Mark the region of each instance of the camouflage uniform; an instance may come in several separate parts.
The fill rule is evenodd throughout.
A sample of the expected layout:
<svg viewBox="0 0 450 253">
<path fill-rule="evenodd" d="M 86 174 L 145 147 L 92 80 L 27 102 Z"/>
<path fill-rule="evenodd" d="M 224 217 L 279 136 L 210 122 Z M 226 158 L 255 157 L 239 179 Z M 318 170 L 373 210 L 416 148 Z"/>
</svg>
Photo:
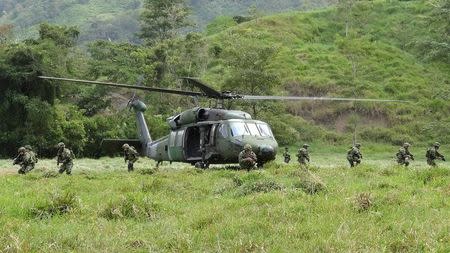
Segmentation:
<svg viewBox="0 0 450 253">
<path fill-rule="evenodd" d="M 433 144 L 433 146 L 428 149 L 426 153 L 427 163 L 429 165 L 435 167 L 436 165 L 435 161 L 436 159 L 440 159 L 443 161 L 445 161 L 445 159 L 443 155 L 438 152 L 439 146 L 440 148 L 440 143 L 437 142 Z"/>
<path fill-rule="evenodd" d="M 69 149 L 65 147 L 64 143 L 60 142 L 57 146 L 58 146 L 57 161 L 57 165 L 58 167 L 61 162 L 62 164 L 59 168 L 59 172 L 61 175 L 64 171 L 68 175 L 70 175 L 72 171 L 74 155 L 72 151 Z"/>
<path fill-rule="evenodd" d="M 355 167 L 353 166 L 358 165 L 361 163 L 362 155 L 361 151 L 360 150 L 361 144 L 358 143 L 354 145 L 356 146 L 350 148 L 347 153 L 347 159 L 351 167 Z"/>
<path fill-rule="evenodd" d="M 400 147 L 400 148 L 396 155 L 398 164 L 401 165 L 409 166 L 409 160 L 414 160 L 414 158 L 413 154 L 411 154 L 409 150 L 410 144 L 408 143 L 404 143 L 402 147 Z"/>
<path fill-rule="evenodd" d="M 124 151 L 124 161 L 127 162 L 128 160 L 128 171 L 130 172 L 134 170 L 134 164 L 138 159 L 138 153 L 134 147 L 127 144 L 124 144 L 122 147 Z"/>
<path fill-rule="evenodd" d="M 36 163 L 38 162 L 37 154 L 35 153 L 30 145 L 25 145 L 24 147 L 29 154 L 30 154 L 31 158 L 35 164 Z"/>
<path fill-rule="evenodd" d="M 310 158 L 308 149 L 309 145 L 308 144 L 304 144 L 303 147 L 298 150 L 298 155 L 297 153 L 298 161 L 301 165 L 307 165 L 307 161 L 308 163 L 310 162 Z"/>
<path fill-rule="evenodd" d="M 284 161 L 285 163 L 289 163 L 291 159 L 291 157 L 289 153 L 288 149 L 286 146 L 284 153 L 283 152 Z"/>
<path fill-rule="evenodd" d="M 19 175 L 20 174 L 25 174 L 30 171 L 34 169 L 35 163 L 35 162 L 30 154 L 31 153 L 28 153 L 24 147 L 20 147 L 18 150 L 18 156 L 14 159 L 13 164 L 13 165 L 18 164 L 22 167 L 18 170 Z"/>
<path fill-rule="evenodd" d="M 240 152 L 239 157 L 239 161 L 240 167 L 249 170 L 253 168 L 254 168 L 257 162 L 257 158 L 256 154 L 252 151 L 252 149 L 251 145 L 247 144 L 244 146 L 244 150 Z"/>
</svg>

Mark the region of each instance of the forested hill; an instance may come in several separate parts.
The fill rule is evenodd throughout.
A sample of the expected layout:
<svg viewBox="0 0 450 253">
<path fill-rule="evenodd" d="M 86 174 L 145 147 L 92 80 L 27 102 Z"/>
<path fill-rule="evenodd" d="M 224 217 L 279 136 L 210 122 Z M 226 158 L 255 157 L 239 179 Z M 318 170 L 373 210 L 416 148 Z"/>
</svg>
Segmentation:
<svg viewBox="0 0 450 253">
<path fill-rule="evenodd" d="M 353 136 L 365 143 L 375 142 L 397 145 L 407 141 L 415 145 L 426 145 L 437 140 L 445 144 L 450 143 L 448 132 L 450 125 L 450 47 L 448 47 L 450 18 L 448 0 L 440 1 L 441 5 L 432 5 L 427 1 L 342 1 L 336 7 L 310 12 L 290 12 L 258 18 L 239 24 L 231 17 L 216 19 L 206 27 L 206 33 L 190 33 L 185 36 L 176 36 L 140 45 L 102 41 L 89 44 L 85 51 L 76 47 L 77 30 L 73 28 L 42 24 L 39 39 L 17 42 L 0 39 L 0 119 L 0 156 L 12 155 L 19 145 L 32 144 L 44 155 L 52 155 L 51 147 L 58 141 L 65 141 L 80 155 L 95 156 L 103 138 L 136 138 L 135 120 L 129 110 L 121 110 L 117 103 L 126 103 L 130 94 L 123 90 L 48 82 L 37 79 L 39 75 L 74 77 L 92 80 L 105 80 L 134 84 L 140 74 L 144 76 L 146 85 L 171 88 L 187 88 L 179 80 L 180 76 L 196 76 L 220 90 L 231 91 L 251 95 L 285 95 L 405 99 L 410 103 L 286 102 L 233 103 L 233 108 L 245 110 L 270 124 L 279 143 L 283 145 L 311 142 L 323 142 L 327 144 L 350 145 Z M 167 118 L 194 106 L 191 98 L 140 92 L 139 97 L 147 103 L 146 119 L 155 139 L 168 133 Z M 200 100 L 201 106 L 211 106 L 210 101 Z M 153 36 L 166 36 L 154 32 Z M 159 27 L 149 26 L 158 31 Z"/>
<path fill-rule="evenodd" d="M 139 30 L 138 16 L 143 0 L 42 0 L 38 1 L 32 0 L 1 0 L 0 5 L 0 24 L 11 24 L 16 27 L 15 31 L 17 38 L 25 38 L 36 34 L 38 24 L 44 22 L 59 24 L 80 26 L 81 31 L 80 37 L 81 41 L 100 39 L 106 39 L 136 42 L 136 34 Z M 212 0 L 187 0 L 186 3 L 192 10 L 191 20 L 195 25 L 194 29 L 203 29 L 205 25 L 217 16 L 228 15 L 248 15 L 248 11 L 258 14 L 269 14 L 293 9 L 298 10 L 310 9 L 329 5 L 334 0 L 320 0 L 316 1 L 306 0 L 279 0 L 275 1 L 269 0 L 256 1 L 248 0 L 234 1 Z"/>
</svg>

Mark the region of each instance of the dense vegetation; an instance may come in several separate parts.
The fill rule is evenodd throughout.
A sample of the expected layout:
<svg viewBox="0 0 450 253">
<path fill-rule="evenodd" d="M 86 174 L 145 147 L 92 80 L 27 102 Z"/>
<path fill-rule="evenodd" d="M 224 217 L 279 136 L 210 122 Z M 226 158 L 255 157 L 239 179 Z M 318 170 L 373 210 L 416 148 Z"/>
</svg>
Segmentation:
<svg viewBox="0 0 450 253">
<path fill-rule="evenodd" d="M 16 28 L 15 33 L 17 38 L 23 38 L 37 33 L 38 25 L 43 22 L 53 23 L 63 25 L 77 25 L 81 31 L 80 41 L 91 41 L 97 39 L 132 42 L 136 43 L 140 42 L 136 35 L 140 30 L 138 18 L 144 0 L 116 0 L 112 1 L 100 0 L 50 0 L 44 1 L 22 0 L 1 0 L 0 5 L 0 24 L 13 24 Z M 230 15 L 248 15 L 249 9 L 253 14 L 272 13 L 295 9 L 310 9 L 328 5 L 332 0 L 311 1 L 287 0 L 273 1 L 267 0 L 259 1 L 255 4 L 250 0 L 237 1 L 199 0 L 188 0 L 187 5 L 192 9 L 190 19 L 194 25 L 194 29 L 202 28 L 217 16 Z"/>
<path fill-rule="evenodd" d="M 36 170 L 25 176 L 16 175 L 0 176 L 0 252 L 98 252 L 277 252 L 447 252 L 450 247 L 450 225 L 447 221 L 450 214 L 450 171 L 448 166 L 431 170 L 425 169 L 425 162 L 418 156 L 410 169 L 396 167 L 385 159 L 391 155 L 389 146 L 382 146 L 375 152 L 364 151 L 366 164 L 354 169 L 346 169 L 344 148 L 324 152 L 321 146 L 313 146 L 313 165 L 311 173 L 299 170 L 295 165 L 270 164 L 264 170 L 250 172 L 219 168 L 203 171 L 177 165 L 164 166 L 157 171 L 153 169 L 154 162 L 142 159 L 136 165 L 137 173 L 127 173 L 122 159 L 77 160 L 72 177 L 60 176 L 54 171 L 55 161 L 44 160 L 39 162 Z M 9 161 L 0 160 L 0 172 L 9 171 Z"/>
<path fill-rule="evenodd" d="M 86 52 L 75 47 L 79 34 L 76 28 L 41 24 L 39 38 L 16 43 L 8 39 L 9 29 L 3 26 L 0 43 L 0 77 L 2 93 L 0 100 L 0 142 L 0 154 L 11 156 L 19 145 L 30 143 L 38 148 L 40 155 L 51 155 L 53 142 L 64 141 L 74 148 L 79 155 L 96 155 L 101 138 L 135 137 L 133 116 L 123 108 L 132 92 L 116 90 L 112 93 L 103 88 L 74 85 L 53 86 L 36 78 L 39 74 L 98 79 L 133 83 L 143 74 L 147 83 L 156 86 L 178 88 L 182 85 L 177 78 L 181 76 L 198 76 L 220 89 L 236 91 L 249 94 L 274 94 L 339 96 L 405 99 L 413 102 L 404 104 L 303 102 L 299 103 L 237 103 L 233 106 L 249 111 L 258 118 L 268 121 L 273 127 L 278 141 L 283 145 L 306 141 L 348 145 L 356 128 L 357 138 L 363 141 L 383 142 L 396 145 L 406 141 L 425 144 L 435 140 L 445 143 L 450 141 L 447 131 L 450 121 L 449 51 L 444 42 L 448 40 L 448 16 L 444 13 L 448 9 L 445 0 L 434 6 L 422 1 L 392 1 L 388 3 L 367 1 L 344 1 L 336 7 L 312 12 L 293 12 L 267 17 L 254 16 L 252 20 L 240 24 L 231 17 L 218 18 L 208 25 L 204 33 L 190 33 L 182 37 L 173 32 L 178 26 L 170 26 L 165 34 L 152 33 L 142 34 L 145 45 L 99 41 L 89 44 Z M 147 118 L 154 138 L 160 137 L 167 132 L 165 118 L 193 105 L 191 98 L 154 94 L 137 94 L 149 104 Z M 206 106 L 208 101 L 200 101 Z"/>
</svg>

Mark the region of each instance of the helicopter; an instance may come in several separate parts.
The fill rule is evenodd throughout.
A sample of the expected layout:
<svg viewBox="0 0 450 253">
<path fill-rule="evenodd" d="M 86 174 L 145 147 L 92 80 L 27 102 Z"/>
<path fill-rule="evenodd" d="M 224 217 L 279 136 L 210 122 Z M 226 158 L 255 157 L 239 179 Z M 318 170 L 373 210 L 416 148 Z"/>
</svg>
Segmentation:
<svg viewBox="0 0 450 253">
<path fill-rule="evenodd" d="M 186 82 L 199 89 L 200 92 L 151 87 L 145 86 L 55 77 L 39 76 L 41 79 L 86 84 L 102 85 L 123 88 L 188 96 L 196 98 L 205 97 L 216 101 L 215 106 L 210 108 L 201 107 L 197 106 L 167 119 L 170 130 L 168 135 L 156 140 L 152 138 L 143 113 L 147 110 L 146 104 L 136 97 L 135 92 L 127 104 L 134 110 L 136 118 L 139 139 L 133 140 L 115 140 L 107 139 L 103 140 L 103 144 L 116 147 L 125 143 L 137 146 L 141 150 L 141 154 L 146 156 L 156 161 L 158 166 L 162 161 L 189 163 L 199 168 L 208 168 L 210 164 L 233 164 L 238 163 L 238 157 L 245 144 L 250 144 L 257 157 L 257 164 L 260 168 L 266 163 L 274 160 L 277 154 L 278 144 L 269 124 L 259 120 L 253 119 L 249 113 L 242 111 L 225 109 L 223 101 L 232 100 L 248 100 L 252 101 L 271 100 L 292 100 L 296 101 L 307 100 L 336 101 L 388 102 L 406 102 L 399 100 L 351 98 L 315 97 L 285 96 L 268 96 L 242 95 L 227 91 L 223 92 L 218 91 L 196 78 L 188 77 L 181 78 Z"/>
</svg>

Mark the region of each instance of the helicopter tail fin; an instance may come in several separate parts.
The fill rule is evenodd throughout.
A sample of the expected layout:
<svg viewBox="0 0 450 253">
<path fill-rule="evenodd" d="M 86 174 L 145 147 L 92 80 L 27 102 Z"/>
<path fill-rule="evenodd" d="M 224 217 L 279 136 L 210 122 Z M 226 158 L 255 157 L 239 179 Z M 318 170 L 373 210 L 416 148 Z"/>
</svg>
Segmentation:
<svg viewBox="0 0 450 253">
<path fill-rule="evenodd" d="M 147 143 L 148 144 L 152 142 L 152 140 L 147 124 L 145 120 L 144 113 L 147 107 L 146 106 L 143 102 L 137 99 L 134 99 L 131 103 L 130 105 L 134 110 L 136 114 L 137 125 L 138 131 L 139 139 L 143 148 L 147 147 Z"/>
</svg>

